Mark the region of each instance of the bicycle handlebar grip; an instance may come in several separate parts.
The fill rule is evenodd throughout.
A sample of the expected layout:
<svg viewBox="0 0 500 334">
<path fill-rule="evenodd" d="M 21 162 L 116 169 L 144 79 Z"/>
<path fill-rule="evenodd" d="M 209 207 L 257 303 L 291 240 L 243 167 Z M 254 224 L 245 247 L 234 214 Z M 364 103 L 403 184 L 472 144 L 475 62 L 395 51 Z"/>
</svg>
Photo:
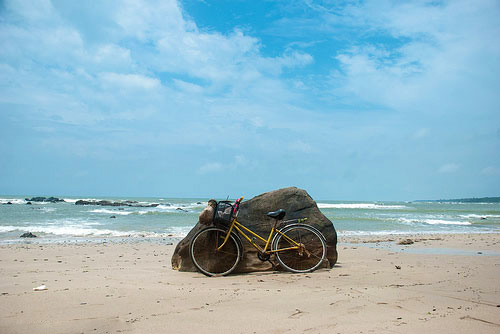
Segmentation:
<svg viewBox="0 0 500 334">
<path fill-rule="evenodd" d="M 243 197 L 240 198 L 235 201 L 235 203 L 233 212 L 233 216 L 235 216 L 238 210 L 239 206 L 239 205 L 243 199 Z"/>
</svg>

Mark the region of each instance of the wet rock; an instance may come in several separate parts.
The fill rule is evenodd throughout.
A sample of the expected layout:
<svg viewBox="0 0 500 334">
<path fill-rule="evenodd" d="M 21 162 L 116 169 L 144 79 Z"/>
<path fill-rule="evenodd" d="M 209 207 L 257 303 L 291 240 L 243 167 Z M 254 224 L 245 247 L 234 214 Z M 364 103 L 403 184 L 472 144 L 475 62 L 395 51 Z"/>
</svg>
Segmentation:
<svg viewBox="0 0 500 334">
<path fill-rule="evenodd" d="M 409 245 L 414 243 L 415 242 L 411 239 L 406 239 L 404 240 L 400 240 L 402 241 L 398 242 L 398 245 Z"/>
<path fill-rule="evenodd" d="M 127 201 L 119 202 L 121 201 L 113 202 L 106 200 L 77 200 L 74 205 L 86 205 L 107 206 L 118 207 L 122 206 L 129 207 L 156 207 L 160 204 L 155 203 L 149 204 L 138 204 L 138 202 L 134 201 Z"/>
<path fill-rule="evenodd" d="M 65 202 L 64 199 L 60 199 L 55 197 L 34 197 L 30 199 L 26 198 L 25 199 L 26 201 L 31 202 L 48 202 L 52 203 Z"/>
<path fill-rule="evenodd" d="M 283 209 L 287 212 L 284 220 L 308 217 L 307 224 L 315 227 L 322 232 L 326 239 L 327 243 L 327 252 L 325 266 L 331 267 L 336 263 L 338 254 L 336 249 L 337 241 L 337 235 L 334 227 L 331 221 L 322 214 L 315 202 L 306 191 L 295 187 L 290 187 L 262 194 L 242 203 L 240 209 L 237 220 L 258 234 L 267 237 L 274 221 L 266 215 L 268 212 Z M 173 269 L 184 271 L 196 271 L 189 254 L 189 245 L 192 237 L 201 229 L 206 227 L 198 222 L 183 240 L 178 243 L 171 260 Z M 256 250 L 243 237 L 244 254 L 235 272 L 246 272 L 272 270 L 272 265 L 268 262 L 263 262 L 258 259 Z"/>
<path fill-rule="evenodd" d="M 27 233 L 24 233 L 19 237 L 24 238 L 34 238 L 38 237 L 34 234 L 30 232 L 25 232 Z"/>
<path fill-rule="evenodd" d="M 30 199 L 26 198 L 25 199 L 26 201 L 37 202 L 41 202 L 45 201 L 45 197 L 34 197 Z"/>
<path fill-rule="evenodd" d="M 50 197 L 45 200 L 48 202 L 54 203 L 61 202 L 65 202 L 64 199 L 60 199 L 55 197 Z"/>
</svg>

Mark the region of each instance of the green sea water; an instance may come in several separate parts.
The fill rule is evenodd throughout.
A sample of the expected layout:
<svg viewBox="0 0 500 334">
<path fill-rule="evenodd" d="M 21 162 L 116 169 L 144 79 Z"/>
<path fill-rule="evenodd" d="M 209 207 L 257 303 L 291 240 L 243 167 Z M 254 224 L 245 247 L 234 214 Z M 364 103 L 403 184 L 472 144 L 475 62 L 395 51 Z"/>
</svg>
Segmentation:
<svg viewBox="0 0 500 334">
<path fill-rule="evenodd" d="M 23 232 L 31 232 L 39 236 L 35 242 L 62 242 L 100 240 L 178 240 L 186 235 L 197 222 L 198 216 L 207 203 L 207 198 L 95 198 L 90 200 L 133 201 L 142 206 L 159 204 L 155 207 L 114 207 L 91 205 L 74 205 L 79 198 L 65 198 L 63 203 L 36 202 L 29 205 L 23 196 L 0 196 L 0 243 L 27 242 L 19 237 Z M 318 206 L 325 216 L 332 221 L 339 235 L 378 235 L 419 233 L 423 234 L 436 233 L 491 233 L 500 232 L 500 203 L 450 203 L 428 202 L 369 202 L 323 201 L 319 200 Z"/>
</svg>

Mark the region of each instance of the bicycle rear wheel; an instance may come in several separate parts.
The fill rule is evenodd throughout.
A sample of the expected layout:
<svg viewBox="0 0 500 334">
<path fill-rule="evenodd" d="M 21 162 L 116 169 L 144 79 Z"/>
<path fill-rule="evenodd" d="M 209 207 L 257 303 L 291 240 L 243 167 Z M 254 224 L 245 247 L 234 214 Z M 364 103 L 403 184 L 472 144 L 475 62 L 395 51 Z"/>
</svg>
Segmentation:
<svg viewBox="0 0 500 334">
<path fill-rule="evenodd" d="M 200 272 L 208 276 L 222 276 L 227 275 L 235 269 L 241 258 L 242 250 L 242 246 L 238 237 L 233 233 L 231 233 L 225 245 L 219 250 L 216 249 L 222 244 L 227 234 L 227 231 L 216 227 L 208 227 L 196 233 L 190 244 L 190 256 L 193 263 Z"/>
<path fill-rule="evenodd" d="M 276 250 L 276 257 L 281 266 L 287 270 L 292 272 L 299 273 L 311 272 L 318 268 L 324 261 L 326 254 L 326 244 L 322 235 L 314 229 L 306 225 L 292 225 L 282 229 L 274 241 L 272 250 Z M 285 249 L 296 246 L 296 244 L 301 246 L 297 249 L 293 249 L 278 251 L 281 249 Z"/>
</svg>

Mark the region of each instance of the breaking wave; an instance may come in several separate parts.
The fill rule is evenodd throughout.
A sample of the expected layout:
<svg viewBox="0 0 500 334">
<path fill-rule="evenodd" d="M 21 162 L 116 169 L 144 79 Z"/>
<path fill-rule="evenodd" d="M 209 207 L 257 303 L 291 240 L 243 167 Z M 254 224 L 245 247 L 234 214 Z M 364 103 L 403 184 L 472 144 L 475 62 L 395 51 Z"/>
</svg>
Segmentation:
<svg viewBox="0 0 500 334">
<path fill-rule="evenodd" d="M 445 220 L 441 219 L 417 219 L 401 218 L 396 219 L 400 222 L 407 224 L 412 224 L 416 223 L 434 225 L 472 225 L 472 223 L 464 221 Z"/>
<path fill-rule="evenodd" d="M 106 236 L 111 237 L 142 237 L 151 238 L 174 237 L 184 237 L 188 233 L 190 228 L 182 227 L 173 227 L 166 231 L 161 233 L 140 231 L 122 231 L 106 229 L 86 228 L 79 226 L 38 226 L 0 226 L 0 233 L 13 232 L 25 232 L 40 233 L 57 236 L 82 237 L 102 237 Z"/>
<path fill-rule="evenodd" d="M 318 207 L 321 209 L 378 209 L 376 210 L 385 209 L 389 210 L 396 209 L 405 209 L 409 207 L 407 207 L 403 205 L 387 205 L 371 203 L 340 203 L 336 204 L 326 203 L 318 203 Z"/>
</svg>

